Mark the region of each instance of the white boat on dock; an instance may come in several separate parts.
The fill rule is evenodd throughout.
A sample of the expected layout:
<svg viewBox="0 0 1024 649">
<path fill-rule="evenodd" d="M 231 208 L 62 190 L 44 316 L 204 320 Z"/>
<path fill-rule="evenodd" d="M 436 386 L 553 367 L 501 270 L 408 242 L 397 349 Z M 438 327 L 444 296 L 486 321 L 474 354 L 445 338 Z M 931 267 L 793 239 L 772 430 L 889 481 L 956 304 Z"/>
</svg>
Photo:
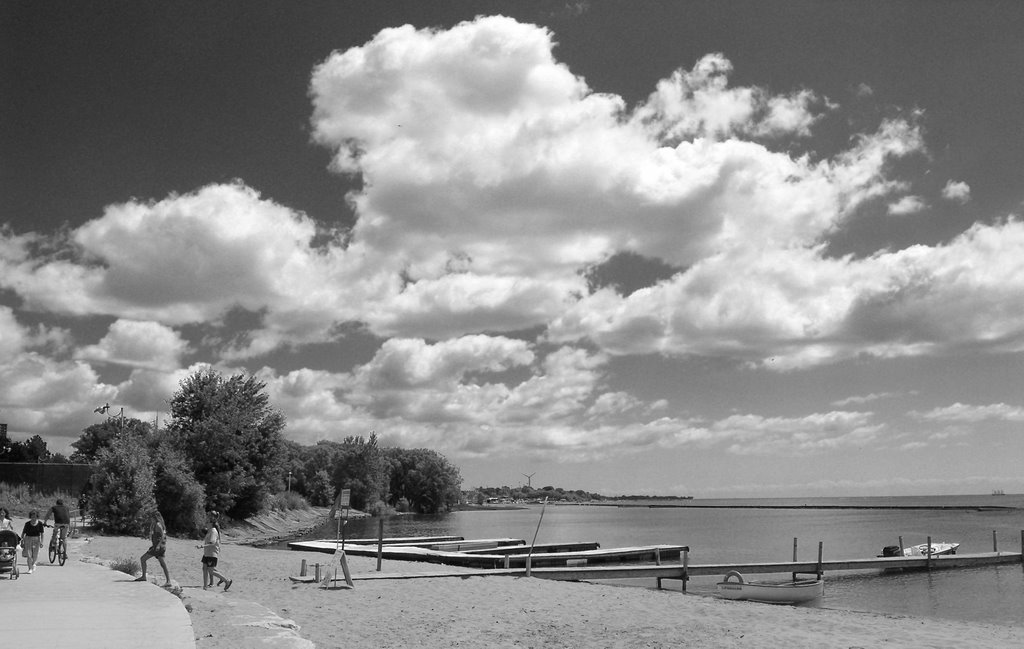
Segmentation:
<svg viewBox="0 0 1024 649">
<path fill-rule="evenodd" d="M 951 555 L 955 555 L 961 543 L 943 542 L 932 542 L 930 546 L 926 543 L 911 546 L 901 549 L 896 545 L 885 547 L 879 557 L 897 557 L 901 556 L 910 557 L 919 557 Z"/>
<path fill-rule="evenodd" d="M 741 573 L 734 571 L 729 571 L 722 581 L 717 583 L 717 592 L 720 597 L 733 600 L 745 600 L 770 603 L 795 604 L 812 601 L 823 596 L 824 592 L 824 580 L 820 577 L 812 579 L 808 579 L 779 582 L 746 581 Z"/>
<path fill-rule="evenodd" d="M 930 547 L 927 543 L 915 545 L 904 549 L 904 556 L 926 556 L 930 553 L 932 556 L 949 555 L 956 554 L 957 550 L 960 546 L 960 543 L 940 542 L 933 542 Z"/>
</svg>

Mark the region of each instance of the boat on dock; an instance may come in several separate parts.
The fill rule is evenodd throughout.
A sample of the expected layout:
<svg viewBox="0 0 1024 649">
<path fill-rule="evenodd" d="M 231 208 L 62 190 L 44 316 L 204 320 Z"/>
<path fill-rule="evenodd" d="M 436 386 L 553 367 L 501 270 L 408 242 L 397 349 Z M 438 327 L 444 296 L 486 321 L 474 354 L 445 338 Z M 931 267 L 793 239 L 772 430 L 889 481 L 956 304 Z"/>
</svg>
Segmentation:
<svg viewBox="0 0 1024 649">
<path fill-rule="evenodd" d="M 725 576 L 723 580 L 717 584 L 717 593 L 720 597 L 733 600 L 746 600 L 758 602 L 786 604 L 798 604 L 812 601 L 824 596 L 824 578 L 805 579 L 780 582 L 746 581 L 739 571 L 730 571 Z"/>
<path fill-rule="evenodd" d="M 960 543 L 945 542 L 933 542 L 930 546 L 926 543 L 910 546 L 902 549 L 896 545 L 884 547 L 881 554 L 877 557 L 897 557 L 902 556 L 911 557 L 955 555 L 960 546 Z"/>
</svg>

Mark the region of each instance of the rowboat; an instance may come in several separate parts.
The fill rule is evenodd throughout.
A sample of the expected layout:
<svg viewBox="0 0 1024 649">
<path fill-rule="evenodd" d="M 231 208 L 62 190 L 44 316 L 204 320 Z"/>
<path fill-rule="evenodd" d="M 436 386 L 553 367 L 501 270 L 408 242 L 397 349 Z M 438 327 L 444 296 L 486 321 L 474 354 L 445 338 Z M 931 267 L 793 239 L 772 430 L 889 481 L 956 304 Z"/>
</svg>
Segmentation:
<svg viewBox="0 0 1024 649">
<path fill-rule="evenodd" d="M 908 547 L 904 549 L 904 556 L 925 556 L 929 554 L 934 556 L 955 554 L 960 545 L 959 543 L 939 542 L 932 542 L 930 552 L 928 543 Z"/>
<path fill-rule="evenodd" d="M 920 544 L 903 548 L 901 553 L 899 546 L 894 545 L 885 547 L 879 557 L 896 557 L 900 556 L 915 557 L 931 555 L 931 556 L 954 555 L 960 546 L 960 543 L 940 542 L 933 542 L 929 547 L 928 543 Z"/>
<path fill-rule="evenodd" d="M 774 582 L 746 581 L 738 571 L 730 571 L 725 575 L 724 580 L 717 583 L 717 591 L 719 596 L 727 599 L 738 600 L 747 600 L 760 602 L 794 604 L 812 601 L 823 596 L 824 590 L 824 582 L 823 578 L 797 580 L 782 582 Z"/>
</svg>

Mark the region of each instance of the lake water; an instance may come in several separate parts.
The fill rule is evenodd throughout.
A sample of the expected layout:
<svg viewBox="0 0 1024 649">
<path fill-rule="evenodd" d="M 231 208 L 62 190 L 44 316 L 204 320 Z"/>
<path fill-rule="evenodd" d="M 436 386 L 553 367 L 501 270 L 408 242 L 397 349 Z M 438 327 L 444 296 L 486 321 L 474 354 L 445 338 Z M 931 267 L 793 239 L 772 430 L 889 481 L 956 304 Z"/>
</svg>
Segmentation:
<svg viewBox="0 0 1024 649">
<path fill-rule="evenodd" d="M 884 546 L 897 544 L 901 535 L 905 546 L 932 541 L 960 542 L 959 553 L 993 551 L 993 532 L 999 550 L 1019 552 L 1024 521 L 1024 495 L 891 498 L 712 500 L 692 500 L 684 507 L 533 505 L 518 510 L 496 509 L 465 511 L 433 516 L 396 516 L 385 520 L 385 536 L 459 535 L 467 539 L 512 537 L 530 542 L 537 532 L 537 542 L 597 541 L 604 548 L 659 544 L 689 545 L 691 564 L 791 561 L 796 537 L 799 560 L 816 560 L 819 541 L 823 543 L 823 559 L 834 560 L 875 557 Z M 814 606 L 829 608 L 1019 625 L 1024 625 L 1024 566 L 1007 566 L 885 574 L 875 571 L 827 572 L 825 597 Z M 376 519 L 353 519 L 346 527 L 346 538 L 376 538 Z M 691 593 L 711 595 L 718 577 L 692 577 L 687 589 Z M 335 538 L 335 526 L 331 524 L 306 538 Z M 635 587 L 654 587 L 653 581 L 615 581 Z M 665 588 L 675 588 L 678 582 L 666 581 Z M 824 509 L 814 507 L 854 507 L 858 508 Z"/>
</svg>

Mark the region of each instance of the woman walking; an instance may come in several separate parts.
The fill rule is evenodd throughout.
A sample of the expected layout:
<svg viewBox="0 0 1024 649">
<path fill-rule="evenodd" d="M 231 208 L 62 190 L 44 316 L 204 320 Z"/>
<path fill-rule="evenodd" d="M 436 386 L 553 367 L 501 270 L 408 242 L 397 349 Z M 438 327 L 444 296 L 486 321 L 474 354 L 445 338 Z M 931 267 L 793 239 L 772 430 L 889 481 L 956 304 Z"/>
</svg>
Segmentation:
<svg viewBox="0 0 1024 649">
<path fill-rule="evenodd" d="M 219 513 L 213 510 L 210 514 L 210 526 L 204 539 L 202 547 L 204 551 L 202 559 L 203 571 L 203 589 L 205 590 L 214 585 L 214 576 L 218 579 L 217 586 L 223 583 L 225 592 L 231 587 L 233 581 L 222 574 L 217 568 L 220 550 Z"/>
<path fill-rule="evenodd" d="M 38 554 L 41 544 L 45 529 L 45 524 L 38 519 L 38 511 L 32 510 L 29 514 L 29 520 L 25 523 L 22 534 L 23 540 L 23 552 L 27 560 L 28 574 L 32 574 L 38 558 Z"/>
<path fill-rule="evenodd" d="M 142 575 L 134 581 L 147 581 L 147 559 L 156 557 L 163 570 L 166 580 L 165 587 L 169 587 L 172 585 L 165 559 L 166 545 L 166 525 L 162 516 L 157 509 L 151 514 L 150 525 L 150 530 L 151 546 L 140 558 Z"/>
</svg>

